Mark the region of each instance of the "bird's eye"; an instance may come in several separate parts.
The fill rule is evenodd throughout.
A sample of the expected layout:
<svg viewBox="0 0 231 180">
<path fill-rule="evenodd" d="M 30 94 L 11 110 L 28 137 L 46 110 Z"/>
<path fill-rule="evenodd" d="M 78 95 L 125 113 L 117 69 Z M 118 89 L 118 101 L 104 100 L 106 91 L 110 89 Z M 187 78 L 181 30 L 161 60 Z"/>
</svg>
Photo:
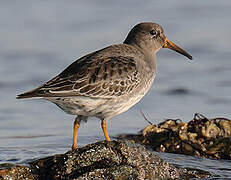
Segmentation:
<svg viewBox="0 0 231 180">
<path fill-rule="evenodd" d="M 154 36 L 158 34 L 157 33 L 155 30 L 151 30 L 150 33 L 150 34 Z"/>
</svg>

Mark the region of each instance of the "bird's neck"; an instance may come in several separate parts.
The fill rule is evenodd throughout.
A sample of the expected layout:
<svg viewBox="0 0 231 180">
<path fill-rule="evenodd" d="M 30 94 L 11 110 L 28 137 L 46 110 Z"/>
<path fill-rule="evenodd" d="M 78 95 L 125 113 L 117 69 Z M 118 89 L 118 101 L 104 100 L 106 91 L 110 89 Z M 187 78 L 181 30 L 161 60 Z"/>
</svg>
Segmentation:
<svg viewBox="0 0 231 180">
<path fill-rule="evenodd" d="M 152 55 L 150 52 L 149 57 L 150 58 L 147 58 L 148 63 L 147 61 L 147 63 L 150 68 L 151 71 L 155 74 L 156 74 L 157 63 L 156 62 L 156 53 L 152 53 Z"/>
<path fill-rule="evenodd" d="M 151 50 L 147 48 L 143 48 L 139 46 L 136 44 L 132 45 L 135 46 L 140 49 L 141 53 L 142 51 L 145 57 L 145 59 L 144 59 L 147 69 L 148 70 L 153 73 L 155 74 L 156 72 L 156 51 L 149 51 Z"/>
</svg>

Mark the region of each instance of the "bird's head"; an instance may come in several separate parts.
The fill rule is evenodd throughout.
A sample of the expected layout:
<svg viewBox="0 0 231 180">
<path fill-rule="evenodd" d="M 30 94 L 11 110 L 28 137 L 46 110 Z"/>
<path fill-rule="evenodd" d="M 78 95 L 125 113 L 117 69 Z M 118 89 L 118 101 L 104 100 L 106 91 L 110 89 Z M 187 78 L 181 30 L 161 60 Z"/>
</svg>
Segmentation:
<svg viewBox="0 0 231 180">
<path fill-rule="evenodd" d="M 126 44 L 131 44 L 139 46 L 142 49 L 151 52 L 155 53 L 162 48 L 168 48 L 173 50 L 189 58 L 190 59 L 192 59 L 192 56 L 184 50 L 179 47 L 173 43 L 169 40 L 167 38 L 164 33 L 163 28 L 159 25 L 155 23 L 149 22 L 143 22 L 145 23 L 140 23 L 133 27 L 131 31 L 129 33 L 127 37 L 124 42 Z"/>
</svg>

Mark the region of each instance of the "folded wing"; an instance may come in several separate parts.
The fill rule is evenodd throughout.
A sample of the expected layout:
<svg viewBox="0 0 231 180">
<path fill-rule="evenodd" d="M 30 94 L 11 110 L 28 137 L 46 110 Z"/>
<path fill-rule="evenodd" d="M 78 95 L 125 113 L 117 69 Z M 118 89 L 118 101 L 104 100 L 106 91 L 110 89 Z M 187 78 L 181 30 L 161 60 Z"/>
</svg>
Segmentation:
<svg viewBox="0 0 231 180">
<path fill-rule="evenodd" d="M 102 98 L 112 98 L 117 96 L 121 96 L 129 93 L 138 86 L 140 80 L 136 65 L 133 57 L 125 56 L 101 57 L 87 56 L 78 60 L 73 63 L 57 76 L 51 80 L 39 87 L 33 90 L 20 95 L 16 98 L 44 97 L 82 96 L 85 96 L 95 98 L 99 97 Z"/>
</svg>

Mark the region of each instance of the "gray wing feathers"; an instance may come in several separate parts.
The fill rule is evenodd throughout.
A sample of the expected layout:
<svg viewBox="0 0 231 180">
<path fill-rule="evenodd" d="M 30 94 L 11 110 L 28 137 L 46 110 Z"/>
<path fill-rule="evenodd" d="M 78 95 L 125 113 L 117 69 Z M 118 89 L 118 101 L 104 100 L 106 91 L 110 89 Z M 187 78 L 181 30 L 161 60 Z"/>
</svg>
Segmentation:
<svg viewBox="0 0 231 180">
<path fill-rule="evenodd" d="M 77 73 L 71 76 L 63 78 L 60 77 L 42 89 L 50 90 L 48 91 L 52 94 L 73 94 L 82 96 L 99 97 L 103 97 L 105 98 L 115 96 L 120 96 L 124 94 L 128 93 L 134 89 L 139 83 L 138 71 L 137 70 L 133 58 L 129 57 L 110 57 L 106 58 L 103 58 L 96 61 L 92 60 L 91 62 L 85 63 L 80 62 L 79 66 L 81 66 L 81 70 Z"/>
<path fill-rule="evenodd" d="M 110 98 L 123 95 L 128 94 L 135 88 L 139 85 L 140 80 L 136 65 L 133 57 L 125 56 L 103 57 L 94 57 L 94 54 L 90 54 L 74 62 L 61 73 L 57 76 L 51 80 L 36 89 L 20 95 L 17 98 L 41 97 L 48 97 L 71 96 L 82 96 L 93 97 Z"/>
</svg>

